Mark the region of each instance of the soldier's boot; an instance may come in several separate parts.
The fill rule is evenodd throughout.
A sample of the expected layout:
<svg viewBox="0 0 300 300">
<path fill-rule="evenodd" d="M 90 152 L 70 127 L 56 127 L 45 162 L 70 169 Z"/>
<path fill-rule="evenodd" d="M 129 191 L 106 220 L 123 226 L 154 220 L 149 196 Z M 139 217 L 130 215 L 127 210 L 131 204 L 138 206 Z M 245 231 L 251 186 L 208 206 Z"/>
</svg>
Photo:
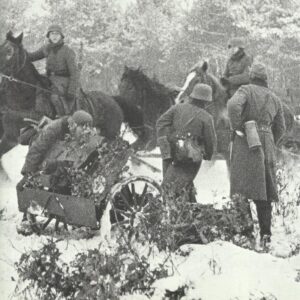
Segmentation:
<svg viewBox="0 0 300 300">
<path fill-rule="evenodd" d="M 270 249 L 271 240 L 271 236 L 269 235 L 263 235 L 260 240 L 260 246 L 263 251 L 268 252 Z"/>
</svg>

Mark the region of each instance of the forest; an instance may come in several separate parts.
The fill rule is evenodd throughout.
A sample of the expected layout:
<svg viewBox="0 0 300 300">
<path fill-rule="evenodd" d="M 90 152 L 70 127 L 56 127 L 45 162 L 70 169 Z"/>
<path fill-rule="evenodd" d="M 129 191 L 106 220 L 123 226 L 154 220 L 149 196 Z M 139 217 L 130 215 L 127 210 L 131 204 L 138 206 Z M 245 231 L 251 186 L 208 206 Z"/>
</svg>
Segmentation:
<svg viewBox="0 0 300 300">
<path fill-rule="evenodd" d="M 222 76 L 228 56 L 227 51 L 227 43 L 230 37 L 241 36 L 247 40 L 246 52 L 256 61 L 263 62 L 268 68 L 271 87 L 286 101 L 292 101 L 295 107 L 299 106 L 300 91 L 298 86 L 300 71 L 300 3 L 295 0 L 225 0 L 200 0 L 196 1 L 162 0 L 111 1 L 105 0 L 78 1 L 64 0 L 47 0 L 41 1 L 13 0 L 8 2 L 1 2 L 0 35 L 3 41 L 6 33 L 9 29 L 16 33 L 25 32 L 24 44 L 26 49 L 35 50 L 45 42 L 45 34 L 49 25 L 55 23 L 60 24 L 65 32 L 66 40 L 77 52 L 78 62 L 82 68 L 81 73 L 81 81 L 84 88 L 101 90 L 111 93 L 117 92 L 118 83 L 125 65 L 143 69 L 147 75 L 156 77 L 161 83 L 181 86 L 188 71 L 198 60 L 208 60 L 210 67 L 210 71 L 218 77 Z M 42 65 L 39 71 L 44 72 Z"/>
<path fill-rule="evenodd" d="M 86 156 L 95 160 L 83 165 L 85 169 L 67 168 L 72 182 L 70 194 L 62 196 L 42 184 L 38 172 L 17 192 L 22 177 L 21 172 L 29 147 L 19 144 L 3 155 L 0 161 L 0 279 L 1 299 L 29 299 L 56 300 L 60 299 L 141 300 L 294 300 L 300 297 L 300 155 L 288 147 L 276 149 L 278 158 L 276 175 L 279 201 L 273 204 L 272 217 L 272 239 L 267 248 L 260 244 L 259 223 L 254 202 L 250 199 L 250 209 L 244 215 L 246 200 L 230 196 L 230 170 L 223 157 L 217 156 L 211 161 L 203 160 L 198 174 L 194 181 L 197 204 L 188 202 L 185 189 L 179 198 L 165 192 L 160 194 L 163 175 L 161 156 L 158 147 L 149 151 L 132 151 L 136 138 L 123 122 L 120 136 L 111 144 L 104 143 L 97 146 L 97 156 Z M 292 119 L 299 130 L 300 106 L 300 0 L 8 0 L 0 0 L 0 45 L 5 42 L 7 32 L 11 31 L 15 37 L 23 32 L 23 47 L 29 52 L 37 50 L 47 42 L 46 34 L 51 24 L 61 25 L 67 43 L 76 53 L 81 85 L 84 91 L 100 91 L 121 98 L 119 84 L 126 67 L 143 71 L 153 84 L 167 90 L 182 86 L 191 68 L 200 61 L 208 62 L 210 72 L 218 78 L 222 78 L 229 55 L 228 42 L 232 37 L 243 37 L 246 43 L 245 52 L 256 62 L 262 63 L 267 67 L 269 87 L 293 110 Z M 79 223 L 66 222 L 66 211 L 58 198 L 68 200 L 70 196 L 75 204 L 88 199 L 93 209 L 88 219 L 96 216 L 96 203 L 105 204 L 96 227 Z M 39 221 L 41 226 L 26 234 L 18 232 L 18 225 L 24 221 L 19 199 L 22 192 L 27 189 L 34 194 L 29 194 L 30 209 L 29 214 L 35 216 L 28 225 L 34 228 Z M 151 115 L 149 107 L 158 107 L 150 94 L 141 93 L 146 115 Z M 114 164 L 122 164 L 112 185 L 108 185 L 106 181 L 114 170 Z M 60 215 L 49 215 L 48 205 L 51 201 L 59 207 Z M 131 182 L 142 177 L 148 178 L 140 191 Z M 48 197 L 43 207 L 33 205 L 42 193 Z M 45 74 L 45 61 L 34 63 L 40 73 Z M 133 209 L 139 196 L 143 204 L 137 214 Z M 93 139 L 98 131 L 94 128 L 83 132 Z M 53 216 L 56 221 L 55 226 L 43 227 Z M 131 218 L 128 227 L 121 226 L 128 213 Z M 252 225 L 253 235 L 245 236 L 244 231 Z M 82 218 L 83 204 L 74 217 Z M 151 182 L 157 194 L 147 190 Z M 80 146 L 81 151 L 88 144 L 85 140 Z M 107 113 L 109 124 L 113 124 L 111 115 Z M 65 142 L 74 142 L 67 134 Z M 117 200 L 128 206 L 117 206 Z M 124 219 L 118 219 L 123 208 Z M 59 221 L 65 226 L 58 229 Z M 99 197 L 104 193 L 107 199 Z M 92 170 L 89 175 L 86 168 Z"/>
</svg>

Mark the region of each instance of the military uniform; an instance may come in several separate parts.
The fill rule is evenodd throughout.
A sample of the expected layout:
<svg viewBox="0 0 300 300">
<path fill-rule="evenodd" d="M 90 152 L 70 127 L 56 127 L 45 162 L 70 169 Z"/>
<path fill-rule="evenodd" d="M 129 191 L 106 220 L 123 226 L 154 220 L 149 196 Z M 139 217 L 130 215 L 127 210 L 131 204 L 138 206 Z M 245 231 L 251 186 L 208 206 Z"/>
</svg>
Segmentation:
<svg viewBox="0 0 300 300">
<path fill-rule="evenodd" d="M 234 133 L 231 161 L 230 183 L 231 187 L 231 195 L 239 194 L 249 199 L 254 200 L 257 206 L 258 217 L 261 229 L 261 235 L 270 235 L 271 219 L 271 201 L 278 201 L 276 181 L 276 150 L 275 146 L 281 138 L 285 131 L 285 124 L 282 105 L 281 101 L 269 90 L 266 83 L 267 75 L 263 65 L 253 65 L 250 72 L 251 80 L 251 84 L 241 87 L 228 102 L 227 106 L 231 125 Z M 256 121 L 261 147 L 254 149 L 249 148 L 245 134 L 244 127 L 244 123 L 251 120 Z M 244 135 L 239 134 L 244 132 Z"/>
<path fill-rule="evenodd" d="M 181 103 L 173 106 L 158 119 L 156 126 L 158 139 L 165 137 L 170 145 L 170 149 L 173 149 L 178 135 L 183 136 L 189 134 L 197 139 L 198 144 L 203 146 L 204 150 L 203 159 L 210 160 L 215 150 L 216 142 L 216 138 L 212 116 L 201 108 L 201 99 L 211 101 L 211 89 L 208 85 L 202 84 L 197 84 L 194 88 L 193 92 L 189 101 L 185 103 Z M 176 191 L 181 192 L 183 188 L 193 186 L 193 181 L 197 174 L 201 165 L 201 161 L 195 162 L 191 160 L 180 162 L 176 161 L 173 150 L 169 158 L 163 159 L 163 185 L 172 185 Z M 203 88 L 210 91 L 210 96 L 201 95 L 201 88 Z M 200 86 L 200 96 L 195 95 L 194 91 Z M 161 153 L 165 154 L 163 148 Z"/>
<path fill-rule="evenodd" d="M 47 35 L 48 38 L 51 31 L 57 31 L 61 33 L 62 38 L 59 42 L 54 44 L 50 42 L 46 45 L 34 52 L 28 53 L 28 58 L 33 62 L 41 59 L 46 58 L 46 73 L 52 84 L 52 90 L 51 101 L 55 108 L 57 115 L 61 116 L 63 115 L 70 114 L 75 111 L 77 91 L 79 83 L 79 75 L 75 57 L 75 52 L 68 46 L 64 44 L 63 35 L 60 26 L 50 26 Z"/>
<path fill-rule="evenodd" d="M 86 124 L 91 124 L 93 120 L 90 114 L 84 111 L 79 110 L 73 113 L 72 117 L 65 116 L 59 119 L 53 121 L 47 125 L 40 131 L 38 135 L 32 143 L 27 154 L 24 165 L 21 172 L 24 175 L 36 172 L 41 169 L 41 165 L 49 152 L 51 152 L 53 146 L 57 141 L 64 140 L 66 134 L 70 133 L 69 127 L 70 119 L 78 126 L 82 126 Z"/>
<path fill-rule="evenodd" d="M 228 47 L 236 47 L 240 49 L 237 52 L 231 56 L 227 63 L 223 76 L 221 79 L 222 84 L 226 87 L 229 98 L 232 97 L 241 85 L 249 84 L 249 70 L 252 63 L 252 59 L 245 54 L 244 49 L 245 45 L 243 39 L 237 38 L 229 40 Z"/>
<path fill-rule="evenodd" d="M 41 165 L 48 152 L 50 152 L 53 145 L 59 140 L 63 140 L 65 136 L 69 131 L 68 126 L 68 116 L 55 120 L 48 125 L 44 128 L 42 130 L 34 141 L 30 147 L 26 157 L 24 165 L 21 172 L 24 175 L 36 172 L 41 169 Z"/>
</svg>

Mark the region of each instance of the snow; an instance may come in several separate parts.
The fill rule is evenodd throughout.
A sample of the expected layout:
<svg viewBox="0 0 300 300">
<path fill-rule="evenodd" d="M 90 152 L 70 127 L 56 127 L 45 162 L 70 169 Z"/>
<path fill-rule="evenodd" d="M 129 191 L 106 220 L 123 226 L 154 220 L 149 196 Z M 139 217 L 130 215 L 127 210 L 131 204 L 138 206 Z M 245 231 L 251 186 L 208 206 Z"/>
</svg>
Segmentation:
<svg viewBox="0 0 300 300">
<path fill-rule="evenodd" d="M 205 245 L 185 245 L 180 248 L 190 254 L 185 257 L 174 254 L 172 261 L 176 267 L 172 276 L 158 280 L 154 283 L 155 291 L 152 299 L 162 299 L 166 289 L 174 291 L 178 288 L 186 285 L 186 295 L 183 299 L 221 300 L 238 299 L 270 299 L 295 300 L 300 299 L 300 283 L 295 280 L 300 269 L 300 254 L 292 256 L 293 252 L 300 244 L 300 228 L 299 207 L 295 204 L 294 197 L 295 189 L 300 180 L 300 166 L 299 161 L 286 160 L 286 166 L 292 170 L 289 180 L 289 199 L 294 201 L 291 207 L 292 213 L 285 218 L 285 225 L 281 215 L 275 216 L 272 230 L 273 234 L 270 253 L 260 253 L 236 246 L 231 243 L 218 241 Z M 0 221 L 0 281 L 1 299 L 9 299 L 13 296 L 18 278 L 14 265 L 25 251 L 32 249 L 38 249 L 50 238 L 55 234 L 50 230 L 41 236 L 33 235 L 25 237 L 16 233 L 16 226 L 21 221 L 22 215 L 18 211 L 15 187 L 20 178 L 20 171 L 27 151 L 26 147 L 18 146 L 2 157 L 2 166 L 10 179 L 0 178 L 0 210 L 4 209 L 3 215 Z M 202 203 L 214 203 L 219 206 L 228 200 L 229 186 L 227 169 L 224 161 L 215 161 L 214 163 L 204 162 L 195 181 L 198 201 Z M 92 233 L 91 238 L 86 238 L 90 233 L 80 228 L 70 234 L 65 234 L 65 239 L 57 243 L 62 253 L 62 260 L 66 262 L 73 260 L 76 254 L 89 249 L 98 248 L 100 243 L 110 243 L 110 229 L 107 218 L 103 218 L 102 230 Z M 151 171 L 147 166 L 131 163 L 130 173 L 151 176 L 157 180 L 161 181 L 161 173 Z M 160 169 L 161 165 L 160 158 L 144 158 L 149 163 Z M 138 300 L 149 299 L 145 296 L 136 294 L 122 297 L 123 300 L 133 299 Z M 153 263 L 157 262 L 162 259 L 159 255 L 152 257 Z M 15 295 L 14 300 L 23 298 Z"/>
<path fill-rule="evenodd" d="M 161 279 L 154 284 L 158 287 L 157 294 L 161 290 L 172 288 L 174 291 L 178 287 L 186 285 L 191 287 L 187 293 L 186 299 L 216 299 L 220 300 L 224 299 L 250 299 L 250 293 L 259 295 L 259 293 L 272 294 L 278 299 L 297 299 L 300 294 L 300 287 L 299 283 L 295 282 L 296 272 L 288 260 L 276 258 L 269 254 L 259 254 L 253 251 L 243 249 L 226 242 L 215 242 L 208 245 L 198 245 L 188 246 L 191 252 L 187 260 L 177 268 L 180 276 L 175 275 L 175 281 L 173 278 Z"/>
</svg>

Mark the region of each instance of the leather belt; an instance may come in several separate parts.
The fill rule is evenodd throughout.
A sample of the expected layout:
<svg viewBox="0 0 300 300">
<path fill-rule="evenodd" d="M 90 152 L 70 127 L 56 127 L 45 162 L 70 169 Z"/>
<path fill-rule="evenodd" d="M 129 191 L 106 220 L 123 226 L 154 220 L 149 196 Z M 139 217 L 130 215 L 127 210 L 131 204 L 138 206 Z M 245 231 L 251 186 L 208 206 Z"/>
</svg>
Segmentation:
<svg viewBox="0 0 300 300">
<path fill-rule="evenodd" d="M 257 126 L 259 131 L 262 131 L 271 132 L 271 126 L 267 125 L 259 125 Z"/>
<path fill-rule="evenodd" d="M 47 71 L 47 76 L 57 76 L 66 77 L 70 77 L 70 76 L 67 72 L 61 71 Z"/>
</svg>

